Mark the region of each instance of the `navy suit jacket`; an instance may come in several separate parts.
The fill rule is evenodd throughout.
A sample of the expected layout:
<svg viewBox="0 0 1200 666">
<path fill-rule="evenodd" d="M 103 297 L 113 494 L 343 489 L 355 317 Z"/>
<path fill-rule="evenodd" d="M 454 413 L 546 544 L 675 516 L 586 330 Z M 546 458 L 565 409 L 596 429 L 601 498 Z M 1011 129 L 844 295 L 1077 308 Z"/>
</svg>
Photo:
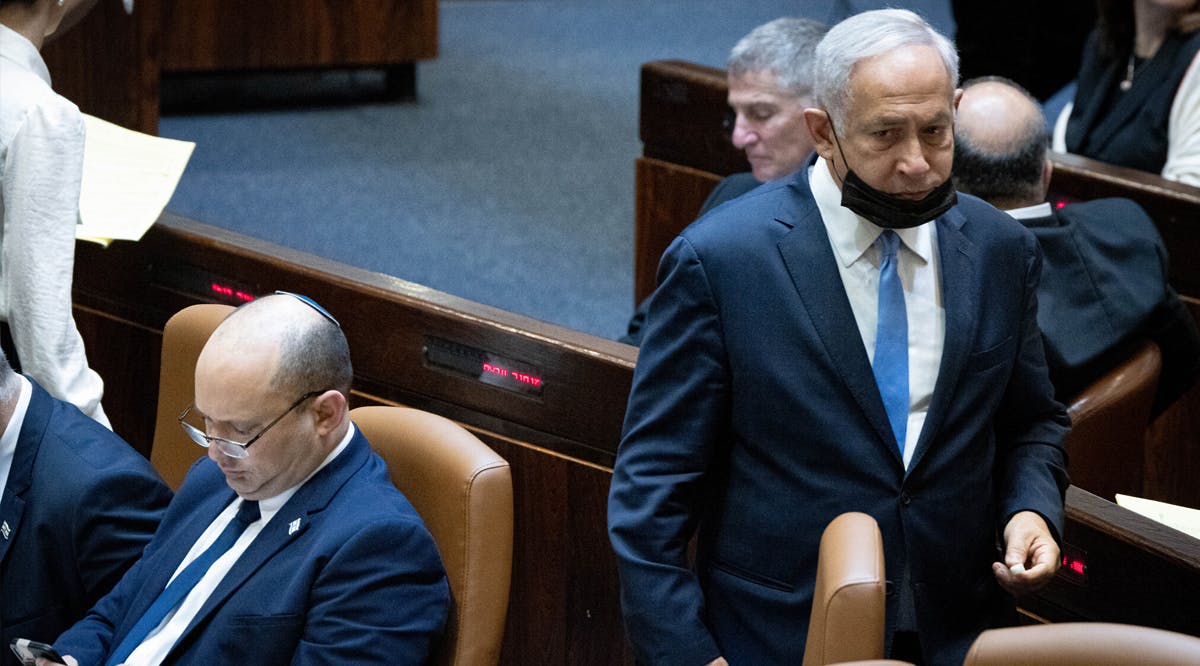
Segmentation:
<svg viewBox="0 0 1200 666">
<path fill-rule="evenodd" d="M 732 664 L 795 664 L 802 659 L 811 606 L 819 539 L 827 523 L 845 511 L 864 511 L 879 521 L 888 573 L 895 580 L 909 566 L 916 616 L 928 664 L 959 663 L 978 631 L 1010 618 L 1014 607 L 990 573 L 1002 527 L 1016 511 L 1035 510 L 1061 535 L 1066 474 L 1062 441 L 1070 423 L 1063 407 L 1054 400 L 1036 320 L 1040 254 L 1034 237 L 1010 217 L 969 195 L 935 221 L 946 319 L 944 350 L 932 402 L 907 474 L 900 457 L 805 169 L 725 204 L 687 228 L 664 254 L 636 369 L 610 494 L 609 527 L 618 562 L 627 630 L 639 659 L 648 664 L 702 664 L 722 653 Z M 888 602 L 888 641 L 896 623 L 896 594 Z M 698 531 L 695 567 L 687 566 L 688 541 Z"/>
<path fill-rule="evenodd" d="M 1068 205 L 1045 217 L 1020 221 L 1036 236 L 1046 258 L 1039 293 L 1039 324 L 1042 330 L 1051 377 L 1060 398 L 1070 398 L 1128 355 L 1139 341 L 1149 338 L 1159 343 L 1164 360 L 1157 403 L 1164 407 L 1194 383 L 1200 356 L 1200 340 L 1195 321 L 1168 283 L 1168 260 L 1166 248 L 1151 218 L 1132 200 L 1113 198 Z"/>
<path fill-rule="evenodd" d="M 67 403 L 52 397 L 31 379 L 33 389 L 0 505 L 0 664 L 18 664 L 7 647 L 13 638 L 21 637 L 48 642 L 83 617 L 90 607 L 119 581 L 123 573 L 136 561 L 151 538 L 172 495 L 144 457 L 116 435 Z"/>
<path fill-rule="evenodd" d="M 391 483 L 383 460 L 372 452 L 362 433 L 356 433 L 347 448 L 301 487 L 263 529 L 218 586 L 163 662 L 169 664 L 359 664 L 416 665 L 424 662 L 448 615 L 449 587 L 434 542 L 414 509 Z M 192 467 L 144 555 L 113 590 L 54 644 L 60 653 L 76 656 L 81 666 L 100 665 L 159 594 L 196 539 L 235 497 L 215 463 L 205 456 Z"/>
</svg>

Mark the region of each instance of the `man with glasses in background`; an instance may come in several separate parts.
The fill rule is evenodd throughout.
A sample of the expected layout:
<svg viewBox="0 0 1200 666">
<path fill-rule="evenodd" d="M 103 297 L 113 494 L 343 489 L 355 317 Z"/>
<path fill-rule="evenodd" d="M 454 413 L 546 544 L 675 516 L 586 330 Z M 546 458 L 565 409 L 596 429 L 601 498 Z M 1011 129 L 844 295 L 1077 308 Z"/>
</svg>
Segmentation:
<svg viewBox="0 0 1200 666">
<path fill-rule="evenodd" d="M 179 415 L 183 430 L 209 454 L 191 468 L 152 542 L 126 577 L 54 645 L 67 663 L 147 665 L 163 663 L 310 663 L 423 664 L 448 617 L 449 588 L 434 542 L 415 510 L 392 484 L 385 465 L 349 420 L 348 401 L 352 372 L 347 342 L 335 319 L 315 302 L 296 294 L 277 293 L 241 306 L 217 327 L 197 360 L 194 403 Z"/>
</svg>

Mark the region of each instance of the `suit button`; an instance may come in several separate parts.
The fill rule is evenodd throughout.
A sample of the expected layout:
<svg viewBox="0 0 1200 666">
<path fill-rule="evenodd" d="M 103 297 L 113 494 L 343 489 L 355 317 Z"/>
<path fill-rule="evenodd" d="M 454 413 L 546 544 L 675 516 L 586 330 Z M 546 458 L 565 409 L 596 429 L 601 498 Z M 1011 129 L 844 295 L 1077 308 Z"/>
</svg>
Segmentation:
<svg viewBox="0 0 1200 666">
<path fill-rule="evenodd" d="M 908 506 L 911 502 L 911 496 L 907 493 L 902 493 L 900 497 L 900 501 L 903 506 Z"/>
</svg>

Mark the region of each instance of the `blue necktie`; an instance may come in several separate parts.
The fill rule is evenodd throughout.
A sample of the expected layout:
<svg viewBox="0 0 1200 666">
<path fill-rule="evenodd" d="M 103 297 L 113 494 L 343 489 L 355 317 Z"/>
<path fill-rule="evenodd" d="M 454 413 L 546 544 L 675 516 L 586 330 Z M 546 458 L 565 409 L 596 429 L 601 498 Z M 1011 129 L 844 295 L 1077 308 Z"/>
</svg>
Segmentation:
<svg viewBox="0 0 1200 666">
<path fill-rule="evenodd" d="M 878 315 L 873 369 L 878 388 L 902 457 L 904 452 L 909 405 L 908 339 L 906 310 L 903 291 L 897 268 L 897 256 L 900 240 L 893 230 L 885 230 L 879 237 L 878 243 L 881 255 L 878 297 Z"/>
<path fill-rule="evenodd" d="M 167 614 L 179 604 L 202 578 L 212 564 L 233 545 L 248 525 L 259 519 L 260 515 L 258 501 L 243 501 L 235 517 L 213 543 L 170 582 L 125 637 L 106 662 L 106 666 L 122 664 L 151 631 L 159 625 Z"/>
</svg>

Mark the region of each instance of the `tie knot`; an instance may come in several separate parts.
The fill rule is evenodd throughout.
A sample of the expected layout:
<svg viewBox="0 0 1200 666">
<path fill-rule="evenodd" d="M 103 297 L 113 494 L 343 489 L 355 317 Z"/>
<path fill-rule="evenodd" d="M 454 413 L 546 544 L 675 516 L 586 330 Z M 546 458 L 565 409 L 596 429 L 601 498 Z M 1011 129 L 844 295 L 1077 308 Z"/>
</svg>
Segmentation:
<svg viewBox="0 0 1200 666">
<path fill-rule="evenodd" d="M 881 254 L 884 257 L 895 257 L 899 248 L 900 240 L 898 236 L 893 230 L 887 229 L 882 232 L 878 238 Z"/>
<path fill-rule="evenodd" d="M 258 520 L 261 516 L 258 501 L 244 500 L 236 513 L 235 520 L 244 525 L 248 525 Z"/>
</svg>

